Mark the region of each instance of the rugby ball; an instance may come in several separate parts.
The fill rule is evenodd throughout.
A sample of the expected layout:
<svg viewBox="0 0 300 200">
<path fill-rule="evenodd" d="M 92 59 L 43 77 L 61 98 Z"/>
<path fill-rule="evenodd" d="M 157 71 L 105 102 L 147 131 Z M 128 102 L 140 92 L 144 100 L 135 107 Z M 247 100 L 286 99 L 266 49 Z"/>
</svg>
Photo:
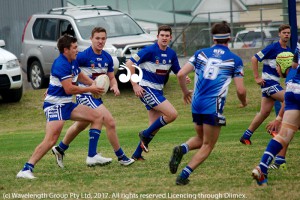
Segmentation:
<svg viewBox="0 0 300 200">
<path fill-rule="evenodd" d="M 110 82 L 109 78 L 106 74 L 102 74 L 98 76 L 95 80 L 96 85 L 102 88 L 104 88 L 104 93 L 100 94 L 92 94 L 93 97 L 97 99 L 101 98 L 102 96 L 106 94 L 109 88 Z"/>
<path fill-rule="evenodd" d="M 290 67 L 291 67 L 293 61 L 293 57 L 294 57 L 293 53 L 289 52 L 283 52 L 279 54 L 278 54 L 276 58 L 276 62 L 279 67 L 280 67 L 282 74 L 285 74 L 287 69 Z"/>
</svg>

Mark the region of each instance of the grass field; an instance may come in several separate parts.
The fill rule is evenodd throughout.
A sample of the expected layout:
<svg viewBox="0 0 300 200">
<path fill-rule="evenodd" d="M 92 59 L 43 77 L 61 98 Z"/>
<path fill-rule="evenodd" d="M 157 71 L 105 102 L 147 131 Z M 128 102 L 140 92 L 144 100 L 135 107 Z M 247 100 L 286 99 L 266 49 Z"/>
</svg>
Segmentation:
<svg viewBox="0 0 300 200">
<path fill-rule="evenodd" d="M 245 70 L 245 81 L 247 88 L 249 103 L 248 107 L 241 109 L 237 107 L 239 103 L 232 83 L 228 96 L 224 114 L 227 119 L 227 126 L 223 128 L 216 146 L 209 158 L 192 173 L 189 186 L 175 186 L 176 175 L 169 173 L 168 163 L 173 147 L 182 143 L 195 134 L 191 120 L 190 107 L 183 105 L 175 75 L 171 77 L 165 89 L 165 95 L 178 111 L 180 116 L 174 122 L 161 129 L 150 145 L 150 152 L 144 155 L 147 160 L 143 162 L 136 162 L 128 167 L 120 166 L 108 141 L 104 129 L 101 135 L 98 149 L 104 156 L 113 158 L 113 162 L 108 166 L 90 168 L 85 165 L 88 141 L 88 130 L 82 132 L 71 145 L 64 160 L 65 169 L 61 169 L 57 166 L 53 155 L 49 152 L 35 167 L 35 174 L 38 178 L 34 180 L 21 180 L 15 178 L 17 173 L 28 159 L 36 146 L 40 143 L 44 136 L 45 119 L 42 108 L 44 90 L 27 90 L 20 103 L 11 104 L 0 104 L 0 168 L 1 172 L 0 187 L 0 199 L 157 199 L 239 199 L 244 198 L 251 199 L 300 199 L 300 181 L 299 156 L 300 142 L 299 135 L 296 135 L 288 150 L 287 159 L 288 171 L 269 171 L 269 186 L 264 188 L 258 187 L 251 177 L 251 171 L 259 162 L 262 154 L 270 138 L 264 128 L 267 122 L 274 118 L 274 112 L 255 133 L 252 140 L 253 146 L 245 146 L 239 143 L 240 136 L 248 126 L 260 107 L 260 88 L 254 83 L 251 69 L 248 66 Z M 147 127 L 147 114 L 143 105 L 133 94 L 132 89 L 122 89 L 119 98 L 109 94 L 104 97 L 105 104 L 113 114 L 117 122 L 117 129 L 121 146 L 127 155 L 131 156 L 138 142 L 137 132 Z M 177 173 L 187 164 L 194 153 L 193 151 L 185 155 Z M 66 130 L 73 122 L 67 122 L 60 138 L 61 140 Z"/>
</svg>

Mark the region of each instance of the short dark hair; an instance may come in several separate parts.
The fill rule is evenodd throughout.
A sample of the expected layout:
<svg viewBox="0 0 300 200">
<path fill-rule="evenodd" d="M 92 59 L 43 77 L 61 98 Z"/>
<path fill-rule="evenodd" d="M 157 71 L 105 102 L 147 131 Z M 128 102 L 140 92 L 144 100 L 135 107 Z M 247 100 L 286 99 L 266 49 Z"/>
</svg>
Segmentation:
<svg viewBox="0 0 300 200">
<path fill-rule="evenodd" d="M 284 30 L 287 29 L 291 29 L 290 25 L 286 24 L 283 24 L 279 26 L 278 31 L 279 33 Z"/>
<path fill-rule="evenodd" d="M 93 37 L 95 33 L 105 32 L 104 33 L 106 34 L 107 33 L 105 28 L 101 27 L 94 27 L 91 33 L 91 37 Z"/>
<path fill-rule="evenodd" d="M 64 53 L 64 48 L 70 49 L 72 43 L 76 43 L 77 42 L 77 38 L 74 37 L 70 35 L 64 34 L 66 35 L 61 36 L 58 40 L 57 45 L 58 48 L 60 53 Z"/>
<path fill-rule="evenodd" d="M 223 21 L 219 23 L 215 23 L 212 27 L 211 29 L 211 33 L 212 35 L 219 34 L 230 34 L 231 32 L 231 30 L 227 22 L 225 21 Z M 225 43 L 229 42 L 230 38 L 225 38 L 227 39 L 215 39 L 218 44 L 227 44 Z"/>
<path fill-rule="evenodd" d="M 168 25 L 161 25 L 160 27 L 159 25 L 158 32 L 158 36 L 161 31 L 165 31 L 170 32 L 170 35 L 172 35 L 172 30 L 170 26 Z"/>
</svg>

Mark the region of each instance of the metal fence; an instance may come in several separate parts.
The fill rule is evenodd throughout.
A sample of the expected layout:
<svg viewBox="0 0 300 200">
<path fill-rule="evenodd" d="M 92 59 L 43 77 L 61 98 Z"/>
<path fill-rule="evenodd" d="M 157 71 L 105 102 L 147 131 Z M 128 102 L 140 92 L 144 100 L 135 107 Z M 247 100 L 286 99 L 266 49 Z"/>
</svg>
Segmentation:
<svg viewBox="0 0 300 200">
<path fill-rule="evenodd" d="M 175 49 L 179 56 L 190 56 L 198 49 L 211 46 L 213 42 L 210 32 L 211 27 L 213 23 L 211 22 L 218 20 L 220 21 L 225 20 L 230 24 L 232 31 L 231 36 L 232 40 L 229 46 L 231 48 L 256 48 L 263 47 L 278 40 L 278 28 L 280 24 L 287 23 L 287 9 L 279 5 L 271 8 L 256 7 L 256 8 L 249 11 L 234 11 L 212 12 L 198 13 L 186 26 L 176 26 L 176 35 L 173 35 L 173 40 L 170 46 Z M 205 17 L 208 19 L 207 23 L 193 23 L 197 17 Z M 238 32 L 239 37 L 236 37 Z"/>
</svg>

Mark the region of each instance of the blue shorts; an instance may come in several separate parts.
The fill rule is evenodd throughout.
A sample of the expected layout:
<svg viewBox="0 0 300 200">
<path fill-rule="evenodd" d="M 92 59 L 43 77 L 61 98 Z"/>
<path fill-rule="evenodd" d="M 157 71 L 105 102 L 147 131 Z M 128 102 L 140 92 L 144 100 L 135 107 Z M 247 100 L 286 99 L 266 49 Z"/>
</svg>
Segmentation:
<svg viewBox="0 0 300 200">
<path fill-rule="evenodd" d="M 58 104 L 52 104 L 44 103 L 44 114 L 45 112 L 47 122 L 61 120 L 70 120 L 71 114 L 74 109 L 78 106 L 78 104 L 71 102 L 72 103 Z"/>
<path fill-rule="evenodd" d="M 226 126 L 226 120 L 224 116 L 215 114 L 200 114 L 192 113 L 193 122 L 197 124 L 198 125 L 208 124 L 214 126 Z"/>
<path fill-rule="evenodd" d="M 103 103 L 102 99 L 96 99 L 91 96 L 93 95 L 89 95 L 81 94 L 80 95 L 76 95 L 76 100 L 78 104 L 80 104 L 88 106 L 94 109 L 98 107 L 102 104 L 103 104 Z"/>
<path fill-rule="evenodd" d="M 283 90 L 283 88 L 278 84 L 265 88 L 262 88 L 262 97 L 271 98 L 271 94 L 272 95 L 278 92 Z"/>
<path fill-rule="evenodd" d="M 285 95 L 285 110 L 300 110 L 300 94 L 296 94 L 292 92 L 286 92 Z"/>
<path fill-rule="evenodd" d="M 141 98 L 140 99 L 143 103 L 145 106 L 147 110 L 151 110 L 154 107 L 160 104 L 166 100 L 166 99 L 163 95 L 163 91 L 161 90 L 157 90 L 147 87 L 143 87 L 143 88 L 145 91 L 144 96 Z"/>
</svg>

